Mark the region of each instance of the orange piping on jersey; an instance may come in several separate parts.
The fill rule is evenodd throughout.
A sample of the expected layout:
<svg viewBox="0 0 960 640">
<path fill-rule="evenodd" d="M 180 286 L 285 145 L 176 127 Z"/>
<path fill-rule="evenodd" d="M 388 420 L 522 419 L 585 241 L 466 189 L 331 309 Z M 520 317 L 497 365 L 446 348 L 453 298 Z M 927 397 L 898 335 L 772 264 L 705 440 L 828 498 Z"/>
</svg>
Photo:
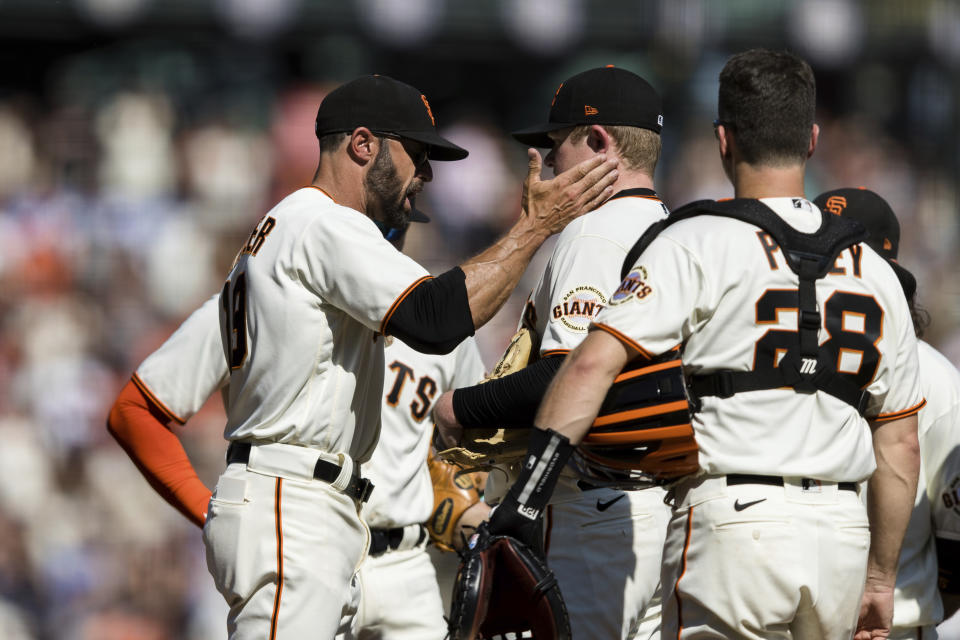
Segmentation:
<svg viewBox="0 0 960 640">
<path fill-rule="evenodd" d="M 652 359 L 652 355 L 638 343 L 624 334 L 612 327 L 601 323 L 594 322 L 591 326 L 605 331 L 622 342 L 648 360 Z"/>
<path fill-rule="evenodd" d="M 282 485 L 282 478 L 276 478 L 275 501 L 275 514 L 277 546 L 277 588 L 275 598 L 273 614 L 271 620 L 270 640 L 275 640 L 277 635 L 277 628 L 282 591 L 283 581 L 283 548 L 281 507 Z"/>
<path fill-rule="evenodd" d="M 911 416 L 919 412 L 926 404 L 926 399 L 923 399 L 922 401 L 913 407 L 902 411 L 886 414 L 881 414 L 871 419 L 880 422 L 894 420 Z"/>
<path fill-rule="evenodd" d="M 603 426 L 633 419 L 685 410 L 689 408 L 689 402 L 682 400 L 651 407 L 621 412 L 598 418 L 594 422 L 594 426 Z"/>
<path fill-rule="evenodd" d="M 540 355 L 541 357 L 564 356 L 570 353 L 571 349 L 553 349 L 542 352 Z"/>
<path fill-rule="evenodd" d="M 430 275 L 426 275 L 417 280 L 408 287 L 393 303 L 385 315 L 380 325 L 380 333 L 386 336 L 386 327 L 393 315 L 396 309 L 409 294 L 418 286 L 425 281 L 434 278 Z"/>
<path fill-rule="evenodd" d="M 333 201 L 334 203 L 339 205 L 340 203 L 336 201 L 337 200 L 326 191 L 322 188 L 314 185 L 308 185 L 307 188 L 312 188 L 317 190 L 321 192 Z"/>
<path fill-rule="evenodd" d="M 675 361 L 669 361 L 623 373 L 617 376 L 614 382 L 616 383 L 628 380 L 632 378 L 663 370 L 681 366 Z"/>
<path fill-rule="evenodd" d="M 690 545 L 692 534 L 693 507 L 691 506 L 688 512 L 686 538 L 682 555 L 681 567 L 681 572 L 676 581 L 674 589 L 674 593 L 677 604 L 678 625 L 677 636 L 677 640 L 680 640 L 683 628 L 682 617 L 682 603 L 679 592 L 679 583 L 685 574 L 687 567 L 687 553 Z"/>
<path fill-rule="evenodd" d="M 139 377 L 135 371 L 131 377 L 132 381 L 149 400 L 168 417 L 182 426 L 187 422 L 172 411 L 155 396 L 146 384 Z"/>
</svg>

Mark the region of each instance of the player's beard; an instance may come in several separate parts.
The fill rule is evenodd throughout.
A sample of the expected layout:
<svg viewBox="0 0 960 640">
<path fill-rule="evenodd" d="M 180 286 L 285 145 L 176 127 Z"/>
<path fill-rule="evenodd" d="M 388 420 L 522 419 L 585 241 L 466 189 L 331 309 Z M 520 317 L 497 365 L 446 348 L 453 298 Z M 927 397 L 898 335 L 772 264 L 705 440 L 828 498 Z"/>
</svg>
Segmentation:
<svg viewBox="0 0 960 640">
<path fill-rule="evenodd" d="M 411 212 L 406 210 L 405 205 L 408 195 L 412 206 L 415 195 L 422 189 L 422 182 L 417 179 L 413 180 L 410 186 L 405 188 L 398 174 L 387 144 L 382 144 L 366 177 L 364 183 L 368 197 L 368 211 L 375 219 L 379 219 L 390 227 L 405 230 L 409 225 Z"/>
</svg>

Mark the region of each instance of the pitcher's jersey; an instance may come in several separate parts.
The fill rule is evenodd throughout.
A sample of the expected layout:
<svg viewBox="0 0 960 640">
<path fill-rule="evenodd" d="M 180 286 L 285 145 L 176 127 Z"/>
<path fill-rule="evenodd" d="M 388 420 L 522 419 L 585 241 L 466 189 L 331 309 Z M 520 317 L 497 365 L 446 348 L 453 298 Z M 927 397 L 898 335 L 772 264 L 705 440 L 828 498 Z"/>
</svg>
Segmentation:
<svg viewBox="0 0 960 640">
<path fill-rule="evenodd" d="M 454 352 L 444 355 L 426 355 L 415 351 L 398 339 L 390 339 L 386 349 L 386 384 L 378 398 L 384 403 L 381 439 L 373 455 L 361 472 L 375 484 L 375 489 L 361 514 L 371 527 L 393 528 L 426 521 L 433 507 L 433 489 L 426 461 L 433 426 L 430 416 L 434 401 L 447 390 L 476 383 L 484 376 L 484 368 L 475 340 L 471 337 L 459 345 Z M 166 342 L 142 362 L 132 379 L 169 417 L 183 424 L 199 410 L 210 395 L 231 381 L 221 345 L 218 315 L 219 296 L 213 296 L 188 318 Z"/>
<path fill-rule="evenodd" d="M 960 541 L 960 374 L 950 361 L 925 342 L 918 340 L 918 351 L 921 388 L 927 403 L 918 415 L 921 465 L 916 502 L 901 550 L 895 593 L 894 627 L 917 627 L 939 623 L 943 618 L 943 607 L 937 586 L 938 566 L 935 545 L 935 537 Z"/>
<path fill-rule="evenodd" d="M 608 296 L 620 282 L 620 272 L 624 258 L 633 244 L 650 225 L 666 216 L 668 211 L 654 191 L 647 189 L 629 189 L 617 193 L 595 210 L 569 223 L 559 235 L 551 256 L 537 284 L 530 296 L 520 325 L 535 331 L 540 340 L 540 355 L 564 354 L 575 348 L 585 337 L 591 321 L 608 303 Z"/>
<path fill-rule="evenodd" d="M 419 353 L 398 339 L 387 338 L 385 382 L 380 399 L 383 404 L 381 437 L 369 461 L 363 467 L 363 474 L 374 483 L 375 488 L 368 502 L 364 504 L 361 514 L 370 527 L 393 528 L 426 521 L 431 516 L 434 500 L 433 487 L 426 461 L 433 429 L 431 414 L 435 400 L 446 391 L 475 384 L 482 379 L 485 371 L 475 340 L 471 337 L 462 342 L 452 353 L 445 355 L 431 355 Z"/>
<path fill-rule="evenodd" d="M 358 211 L 339 205 L 318 188 L 303 188 L 291 194 L 264 216 L 242 250 L 222 292 L 221 334 L 231 377 L 226 405 L 227 417 L 225 436 L 228 440 L 245 439 L 305 445 L 331 453 L 343 452 L 362 462 L 368 460 L 378 437 L 384 360 L 382 332 L 393 310 L 411 289 L 430 276 L 425 270 L 386 241 L 372 220 Z"/>
<path fill-rule="evenodd" d="M 528 301 L 520 325 L 533 329 L 540 338 L 540 356 L 563 355 L 576 348 L 585 338 L 592 319 L 608 304 L 608 297 L 620 282 L 620 272 L 627 252 L 648 227 L 668 214 L 667 208 L 654 191 L 649 189 L 628 189 L 617 193 L 598 208 L 568 224 L 560 234 L 550 258 Z M 580 492 L 575 474 L 567 469 L 554 493 L 553 501 L 563 501 L 568 494 Z"/>
<path fill-rule="evenodd" d="M 772 371 L 789 348 L 796 348 L 798 280 L 772 238 L 754 225 L 721 216 L 699 216 L 671 225 L 645 250 L 595 323 L 646 356 L 659 355 L 682 345 L 682 360 L 686 375 L 705 374 L 722 369 Z M 713 474 L 739 473 L 813 478 L 830 481 L 861 481 L 875 470 L 871 431 L 867 422 L 852 406 L 823 392 L 805 395 L 786 388 L 735 394 L 731 398 L 702 397 L 702 409 L 693 416 L 702 472 Z M 885 261 L 863 243 L 842 251 L 829 274 L 815 284 L 821 319 L 820 346 L 835 354 L 838 369 L 872 394 L 866 415 L 882 420 L 909 416 L 924 403 L 917 380 L 917 349 L 909 310 L 894 272 Z M 804 198 L 770 198 L 762 201 L 799 231 L 811 232 L 820 227 L 821 213 Z"/>
</svg>

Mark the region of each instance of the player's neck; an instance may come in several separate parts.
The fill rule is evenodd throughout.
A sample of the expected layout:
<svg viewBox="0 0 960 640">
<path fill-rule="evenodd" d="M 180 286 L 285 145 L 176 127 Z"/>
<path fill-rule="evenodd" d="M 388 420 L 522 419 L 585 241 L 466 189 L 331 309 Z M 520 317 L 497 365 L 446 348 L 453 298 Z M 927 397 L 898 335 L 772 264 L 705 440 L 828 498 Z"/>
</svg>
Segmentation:
<svg viewBox="0 0 960 640">
<path fill-rule="evenodd" d="M 732 179 L 736 197 L 741 198 L 804 197 L 804 165 L 797 165 L 784 167 L 758 166 L 740 162 L 734 165 Z"/>
<path fill-rule="evenodd" d="M 646 189 L 655 190 L 653 178 L 645 173 L 635 170 L 623 169 L 621 163 L 621 168 L 618 169 L 620 175 L 613 185 L 613 192 L 616 193 L 628 189 L 644 188 Z"/>
<path fill-rule="evenodd" d="M 357 176 L 355 168 L 349 166 L 345 167 L 335 162 L 322 163 L 318 168 L 311 184 L 321 189 L 326 193 L 339 205 L 349 207 L 365 213 L 365 201 L 362 186 L 362 177 Z"/>
</svg>

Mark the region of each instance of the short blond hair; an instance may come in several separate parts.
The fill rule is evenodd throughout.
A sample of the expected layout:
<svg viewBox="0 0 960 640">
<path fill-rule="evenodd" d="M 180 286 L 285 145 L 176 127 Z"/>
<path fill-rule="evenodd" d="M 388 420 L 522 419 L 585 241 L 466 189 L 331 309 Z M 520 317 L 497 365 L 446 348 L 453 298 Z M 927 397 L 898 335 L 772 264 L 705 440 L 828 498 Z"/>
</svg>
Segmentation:
<svg viewBox="0 0 960 640">
<path fill-rule="evenodd" d="M 659 134 L 651 130 L 639 127 L 615 125 L 600 125 L 606 130 L 616 144 L 620 159 L 626 168 L 643 172 L 648 174 L 652 177 L 661 152 L 661 138 Z M 580 125 L 573 128 L 570 134 L 570 142 L 575 143 L 579 142 L 588 136 L 591 125 Z"/>
</svg>

